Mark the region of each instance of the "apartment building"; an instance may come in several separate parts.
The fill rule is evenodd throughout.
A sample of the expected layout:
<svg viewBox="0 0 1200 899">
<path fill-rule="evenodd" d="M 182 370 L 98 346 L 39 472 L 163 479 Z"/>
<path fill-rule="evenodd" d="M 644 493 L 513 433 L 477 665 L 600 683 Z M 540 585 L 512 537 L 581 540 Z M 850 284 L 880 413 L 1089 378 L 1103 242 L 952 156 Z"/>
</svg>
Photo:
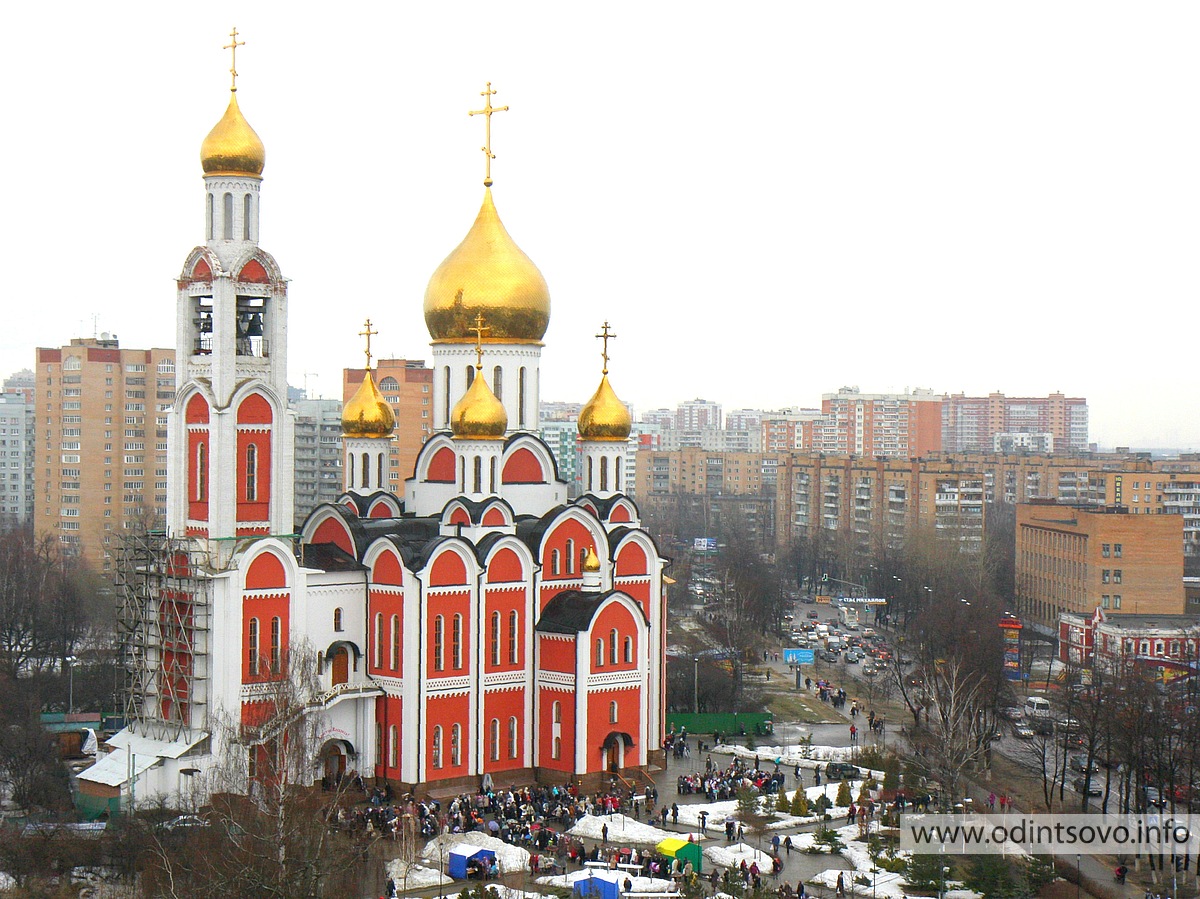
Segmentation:
<svg viewBox="0 0 1200 899">
<path fill-rule="evenodd" d="M 926 389 L 919 389 L 901 394 L 862 394 L 857 387 L 843 387 L 835 393 L 823 394 L 821 416 L 814 425 L 813 449 L 830 454 L 891 458 L 907 458 L 920 456 L 940 450 L 942 446 L 942 396 Z"/>
<path fill-rule="evenodd" d="M 697 399 L 677 404 L 674 417 L 674 428 L 688 430 L 719 429 L 723 427 L 722 408 L 720 404 L 702 399 Z"/>
<path fill-rule="evenodd" d="M 342 490 L 342 402 L 336 399 L 302 398 L 290 403 L 294 414 L 294 440 L 295 454 L 294 475 L 293 520 L 298 527 L 318 504 L 336 501 Z"/>
<path fill-rule="evenodd" d="M 1016 586 L 1018 607 L 1025 621 L 1048 634 L 1057 635 L 1060 616 L 1065 613 L 1088 614 L 1099 607 L 1108 615 L 1182 615 L 1185 611 L 1182 517 L 1173 515 L 1144 516 L 1131 514 L 1124 506 L 1092 507 L 1041 501 L 1018 504 L 1016 535 Z"/>
<path fill-rule="evenodd" d="M 9 391 L 9 382 L 5 381 L 5 392 L 0 395 L 0 532 L 32 523 L 34 496 L 33 482 L 34 470 L 34 424 L 35 410 L 32 394 L 32 372 L 27 396 L 24 390 Z"/>
<path fill-rule="evenodd" d="M 962 394 L 945 396 L 942 406 L 942 446 L 949 452 L 987 452 L 995 449 L 996 435 L 1050 435 L 1048 452 L 1083 452 L 1089 449 L 1088 440 L 1089 413 L 1086 399 L 1053 393 L 1045 397 L 1008 398 L 1001 393 L 992 393 L 985 397 L 968 397 Z M 1042 436 L 1037 443 L 1044 446 L 1048 438 Z"/>
<path fill-rule="evenodd" d="M 784 409 L 764 413 L 761 422 L 763 451 L 769 453 L 783 453 L 798 450 L 810 450 L 813 445 L 814 424 L 821 417 L 821 411 L 817 409 Z"/>
<path fill-rule="evenodd" d="M 162 525 L 165 516 L 167 469 L 167 411 L 174 401 L 176 384 L 174 349 L 122 349 L 115 335 L 102 334 L 95 338 L 78 338 L 61 347 L 36 349 L 34 398 L 36 422 L 34 530 L 56 535 L 63 549 L 86 560 L 99 572 L 113 571 L 120 538 L 131 530 Z"/>
<path fill-rule="evenodd" d="M 433 370 L 422 360 L 392 359 L 375 359 L 374 374 L 380 392 L 392 407 L 396 420 L 395 437 L 390 448 L 388 472 L 388 482 L 392 491 L 402 494 L 404 481 L 413 475 L 418 452 L 425 441 L 432 435 L 434 422 L 432 400 Z M 343 370 L 342 404 L 348 402 L 359 388 L 365 375 L 365 369 L 348 368 Z"/>
</svg>

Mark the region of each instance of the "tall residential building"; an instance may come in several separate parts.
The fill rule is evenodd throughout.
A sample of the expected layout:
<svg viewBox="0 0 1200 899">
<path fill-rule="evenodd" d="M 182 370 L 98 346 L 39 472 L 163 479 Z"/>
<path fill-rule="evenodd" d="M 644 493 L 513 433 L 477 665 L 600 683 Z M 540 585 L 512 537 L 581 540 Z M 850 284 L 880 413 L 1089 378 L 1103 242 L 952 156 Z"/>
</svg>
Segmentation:
<svg viewBox="0 0 1200 899">
<path fill-rule="evenodd" d="M 34 491 L 33 487 L 35 442 L 34 435 L 35 409 L 33 399 L 23 390 L 8 392 L 8 381 L 4 393 L 0 395 L 0 532 L 30 523 L 33 519 Z M 32 395 L 32 376 L 28 392 Z"/>
<path fill-rule="evenodd" d="M 750 409 L 740 409 L 729 412 L 725 417 L 725 428 L 731 430 L 756 430 L 760 428 L 765 414 L 762 410 Z"/>
<path fill-rule="evenodd" d="M 1018 607 L 1027 621 L 1051 634 L 1057 634 L 1059 616 L 1064 613 L 1090 614 L 1099 607 L 1108 615 L 1133 614 L 1184 614 L 1185 608 L 1181 519 L 1178 515 L 1134 516 L 1125 507 L 1082 507 L 1043 501 L 1018 505 L 1016 539 L 1016 584 Z"/>
<path fill-rule="evenodd" d="M 335 399 L 298 399 L 290 404 L 294 414 L 295 470 L 294 521 L 303 521 L 312 510 L 322 503 L 335 502 L 342 489 L 342 403 Z"/>
<path fill-rule="evenodd" d="M 391 406 L 396 420 L 395 438 L 389 447 L 388 482 L 390 489 L 399 490 L 406 479 L 412 476 L 418 452 L 426 439 L 432 435 L 434 427 L 433 392 L 432 384 L 433 370 L 422 360 L 394 359 L 376 359 L 374 370 L 380 392 Z M 365 369 L 343 369 L 343 404 L 349 401 L 364 380 Z"/>
<path fill-rule="evenodd" d="M 918 457 L 941 449 L 942 396 L 927 389 L 918 389 L 900 394 L 862 394 L 857 387 L 845 387 L 822 397 L 822 416 L 814 428 L 814 449 L 826 453 L 853 455 L 862 457 L 903 458 Z"/>
<path fill-rule="evenodd" d="M 175 351 L 171 349 L 121 349 L 116 336 L 102 334 L 97 338 L 78 338 L 61 347 L 36 349 L 35 403 L 38 432 L 35 465 L 36 492 L 33 521 L 36 532 L 56 534 L 63 549 L 86 559 L 98 572 L 112 571 L 119 539 L 132 530 L 161 526 L 166 506 L 167 474 L 167 442 L 166 413 L 175 398 Z"/>
<path fill-rule="evenodd" d="M 569 485 L 568 494 L 572 499 L 581 495 L 581 454 L 578 437 L 577 412 L 575 420 L 548 420 L 543 416 L 539 425 L 539 435 L 550 449 L 558 469 L 558 477 Z"/>
<path fill-rule="evenodd" d="M 1052 435 L 1051 452 L 1082 452 L 1088 450 L 1088 406 L 1085 398 L 1069 398 L 1059 392 L 1037 398 L 1010 398 L 999 392 L 983 397 L 968 397 L 962 394 L 946 396 L 942 408 L 942 447 L 949 452 L 989 452 L 996 448 L 995 439 L 1002 435 L 1026 434 L 1031 435 Z"/>
<path fill-rule="evenodd" d="M 761 424 L 763 439 L 763 451 L 770 453 L 783 453 L 795 450 L 809 450 L 813 444 L 814 427 L 821 414 L 819 409 L 790 409 L 790 408 L 763 413 Z"/>
<path fill-rule="evenodd" d="M 678 404 L 675 411 L 674 428 L 688 430 L 717 429 L 722 428 L 722 408 L 720 404 L 698 398 Z"/>
</svg>

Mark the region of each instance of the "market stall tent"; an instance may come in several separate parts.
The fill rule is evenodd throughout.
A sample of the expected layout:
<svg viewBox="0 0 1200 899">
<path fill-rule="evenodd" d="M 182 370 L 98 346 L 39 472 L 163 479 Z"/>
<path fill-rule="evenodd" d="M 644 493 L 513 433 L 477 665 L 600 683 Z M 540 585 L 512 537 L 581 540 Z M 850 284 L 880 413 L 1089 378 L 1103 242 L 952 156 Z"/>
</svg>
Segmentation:
<svg viewBox="0 0 1200 899">
<path fill-rule="evenodd" d="M 698 843 L 676 838 L 668 838 L 659 842 L 656 848 L 657 852 L 670 859 L 678 858 L 682 864 L 691 862 L 695 873 L 700 874 L 702 870 L 702 851 Z"/>
<path fill-rule="evenodd" d="M 622 872 L 603 869 L 591 871 L 588 876 L 575 881 L 573 887 L 573 899 L 620 899 L 621 885 L 623 877 Z"/>
<path fill-rule="evenodd" d="M 460 843 L 451 849 L 449 855 L 448 873 L 454 879 L 466 879 L 469 863 L 473 860 L 482 862 L 489 865 L 495 857 L 495 851 L 464 843 Z"/>
</svg>

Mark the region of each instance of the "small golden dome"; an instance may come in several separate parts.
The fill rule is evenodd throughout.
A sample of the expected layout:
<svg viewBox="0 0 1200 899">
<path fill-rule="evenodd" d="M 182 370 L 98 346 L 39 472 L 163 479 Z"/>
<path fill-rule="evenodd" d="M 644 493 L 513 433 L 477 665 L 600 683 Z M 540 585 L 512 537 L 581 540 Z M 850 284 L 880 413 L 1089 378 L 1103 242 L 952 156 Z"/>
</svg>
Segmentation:
<svg viewBox="0 0 1200 899">
<path fill-rule="evenodd" d="M 380 393 L 374 381 L 371 371 L 368 369 L 359 388 L 354 395 L 344 406 L 342 420 L 343 438 L 364 438 L 391 437 L 395 427 L 395 415 L 390 405 Z"/>
<path fill-rule="evenodd" d="M 503 405 L 496 397 L 486 383 L 486 379 L 478 371 L 467 391 L 454 407 L 451 414 L 451 426 L 455 438 L 474 439 L 503 439 L 507 429 L 507 414 Z"/>
<path fill-rule="evenodd" d="M 581 411 L 578 420 L 578 433 L 583 440 L 600 441 L 626 441 L 631 431 L 632 421 L 627 407 L 618 398 L 610 385 L 607 374 L 604 374 L 597 390 Z"/>
<path fill-rule="evenodd" d="M 205 176 L 220 175 L 261 177 L 265 164 L 265 145 L 243 116 L 237 103 L 236 92 L 231 92 L 229 104 L 223 116 L 203 141 L 201 149 L 201 162 Z"/>
<path fill-rule="evenodd" d="M 474 342 L 475 337 L 471 330 L 478 314 L 482 314 L 490 327 L 484 342 L 540 342 L 548 326 L 550 311 L 550 295 L 543 276 L 531 260 L 513 241 L 500 220 L 489 187 L 477 218 L 465 238 L 440 265 L 429 280 L 424 299 L 424 316 L 433 341 Z"/>
<path fill-rule="evenodd" d="M 593 548 L 589 546 L 583 563 L 582 570 L 584 573 L 595 572 L 599 572 L 600 568 L 600 562 Z"/>
</svg>

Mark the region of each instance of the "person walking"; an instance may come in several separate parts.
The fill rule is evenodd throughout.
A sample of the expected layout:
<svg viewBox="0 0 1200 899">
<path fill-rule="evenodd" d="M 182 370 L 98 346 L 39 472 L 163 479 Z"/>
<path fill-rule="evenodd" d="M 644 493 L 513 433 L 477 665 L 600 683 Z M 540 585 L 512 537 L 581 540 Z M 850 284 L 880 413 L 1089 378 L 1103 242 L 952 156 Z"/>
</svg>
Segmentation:
<svg viewBox="0 0 1200 899">
<path fill-rule="evenodd" d="M 792 849 L 793 844 L 792 842 L 791 835 L 786 835 L 783 841 L 783 844 L 785 848 L 787 854 L 790 856 Z"/>
</svg>

